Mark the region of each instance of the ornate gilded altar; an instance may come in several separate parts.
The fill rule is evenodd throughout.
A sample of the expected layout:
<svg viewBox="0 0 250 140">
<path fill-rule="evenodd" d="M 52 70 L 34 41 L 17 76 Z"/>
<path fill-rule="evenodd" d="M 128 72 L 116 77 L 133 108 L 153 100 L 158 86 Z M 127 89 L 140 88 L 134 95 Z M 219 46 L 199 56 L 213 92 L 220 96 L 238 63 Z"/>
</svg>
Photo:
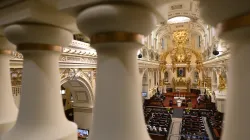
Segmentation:
<svg viewBox="0 0 250 140">
<path fill-rule="evenodd" d="M 181 90 L 187 92 L 191 91 L 190 90 L 191 83 L 191 79 L 190 78 L 186 79 L 186 80 L 182 78 L 178 78 L 178 79 L 173 78 L 172 81 L 172 83 L 174 91 Z"/>
<path fill-rule="evenodd" d="M 219 86 L 218 87 L 219 91 L 221 91 L 225 89 L 226 89 L 226 81 L 221 74 L 219 77 Z"/>
<path fill-rule="evenodd" d="M 172 76 L 169 77 L 173 78 L 172 83 L 170 82 L 174 90 L 179 89 L 184 89 L 188 91 L 189 91 L 193 81 L 193 83 L 196 83 L 196 87 L 201 86 L 201 82 L 197 85 L 198 80 L 193 77 L 196 77 L 194 73 L 197 72 L 198 74 L 198 79 L 200 79 L 199 74 L 203 71 L 202 56 L 199 49 L 197 49 L 193 47 L 188 46 L 189 43 L 190 45 L 190 38 L 189 31 L 187 30 L 178 30 L 173 32 L 173 43 L 174 47 L 173 48 L 162 53 L 160 57 L 160 69 L 163 74 L 164 72 L 168 70 Z M 160 75 L 160 80 L 164 79 L 163 81 L 166 79 Z M 168 79 L 168 81 L 171 81 L 171 79 Z M 181 73 L 180 71 L 181 68 Z"/>
</svg>

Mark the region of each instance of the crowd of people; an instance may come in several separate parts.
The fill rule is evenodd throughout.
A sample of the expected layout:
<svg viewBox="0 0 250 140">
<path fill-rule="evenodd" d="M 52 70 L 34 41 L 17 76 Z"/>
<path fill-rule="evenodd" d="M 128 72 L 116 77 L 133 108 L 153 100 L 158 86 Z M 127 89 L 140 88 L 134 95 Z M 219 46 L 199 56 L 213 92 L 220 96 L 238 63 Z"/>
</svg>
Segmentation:
<svg viewBox="0 0 250 140">
<path fill-rule="evenodd" d="M 165 108 L 159 107 L 145 107 L 144 110 L 144 114 L 147 127 L 148 133 L 151 135 L 156 135 L 161 136 L 165 138 L 169 137 L 168 136 L 169 131 L 172 121 L 171 112 Z"/>
<path fill-rule="evenodd" d="M 207 131 L 203 122 L 207 121 L 208 127 L 211 133 L 214 140 L 220 140 L 223 118 L 223 114 L 218 112 L 217 112 L 215 108 L 210 109 L 206 106 L 202 109 L 191 109 L 193 108 L 184 109 L 181 127 L 180 130 L 180 140 L 209 140 L 209 135 L 208 137 Z M 156 94 L 150 98 L 146 104 L 144 104 L 144 114 L 148 132 L 152 139 L 156 139 L 151 136 L 155 135 L 160 136 L 164 139 L 168 137 L 172 120 L 173 108 L 168 108 L 170 109 L 165 108 L 163 104 L 164 100 L 166 100 L 166 96 L 157 89 Z M 200 94 L 197 99 L 198 105 L 202 104 L 202 105 L 211 103 L 211 97 L 206 94 Z M 190 97 L 182 100 L 182 107 L 188 107 L 188 103 L 192 101 Z M 170 101 L 171 104 L 171 98 Z"/>
<path fill-rule="evenodd" d="M 199 109 L 185 109 L 183 113 L 184 113 L 184 116 L 196 116 L 201 118 L 202 117 L 206 119 L 208 126 L 214 140 L 220 140 L 222 132 L 223 120 L 224 114 L 219 112 L 215 110 Z M 189 137 L 191 137 L 190 134 Z M 182 139 L 185 140 L 187 139 Z M 195 140 L 197 140 L 196 138 Z"/>
<path fill-rule="evenodd" d="M 209 137 L 206 131 L 202 117 L 194 115 L 184 115 L 182 120 L 181 135 L 181 140 L 209 140 Z"/>
</svg>

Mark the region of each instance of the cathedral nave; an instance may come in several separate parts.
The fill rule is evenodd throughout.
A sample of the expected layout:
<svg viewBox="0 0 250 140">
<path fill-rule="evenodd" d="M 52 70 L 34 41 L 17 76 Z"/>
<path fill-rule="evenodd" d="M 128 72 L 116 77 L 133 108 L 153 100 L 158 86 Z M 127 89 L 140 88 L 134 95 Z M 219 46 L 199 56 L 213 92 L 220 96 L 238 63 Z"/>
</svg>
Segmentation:
<svg viewBox="0 0 250 140">
<path fill-rule="evenodd" d="M 155 140 L 248 140 L 249 117 L 250 113 L 246 105 L 250 96 L 245 92 L 248 88 L 249 70 L 248 61 L 249 4 L 248 0 L 216 0 L 126 0 L 122 1 L 114 0 L 77 0 L 72 1 L 64 0 L 1 0 L 0 5 L 0 135 L 0 140 L 79 140 L 83 139 L 126 140 L 150 139 Z"/>
</svg>

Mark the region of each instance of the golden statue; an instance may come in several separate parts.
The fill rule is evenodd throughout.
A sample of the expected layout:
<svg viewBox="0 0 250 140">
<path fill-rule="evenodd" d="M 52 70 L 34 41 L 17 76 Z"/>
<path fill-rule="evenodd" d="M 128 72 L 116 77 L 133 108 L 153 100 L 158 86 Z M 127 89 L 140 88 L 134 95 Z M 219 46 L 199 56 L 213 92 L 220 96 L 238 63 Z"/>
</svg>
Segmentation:
<svg viewBox="0 0 250 140">
<path fill-rule="evenodd" d="M 226 82 L 222 75 L 220 75 L 219 78 L 219 86 L 218 87 L 219 91 L 221 91 L 225 89 L 226 87 Z"/>
<path fill-rule="evenodd" d="M 188 37 L 188 31 L 186 30 L 178 30 L 180 31 L 175 31 L 173 34 L 173 38 L 174 42 L 177 47 L 185 47 L 185 46 L 189 40 Z"/>
<path fill-rule="evenodd" d="M 174 89 L 176 86 L 176 81 L 174 77 L 172 78 L 172 82 Z"/>
<path fill-rule="evenodd" d="M 201 86 L 201 79 L 198 79 L 197 83 L 198 81 L 198 86 Z"/>
<path fill-rule="evenodd" d="M 164 84 L 163 80 L 160 80 L 160 86 L 163 86 Z"/>
</svg>

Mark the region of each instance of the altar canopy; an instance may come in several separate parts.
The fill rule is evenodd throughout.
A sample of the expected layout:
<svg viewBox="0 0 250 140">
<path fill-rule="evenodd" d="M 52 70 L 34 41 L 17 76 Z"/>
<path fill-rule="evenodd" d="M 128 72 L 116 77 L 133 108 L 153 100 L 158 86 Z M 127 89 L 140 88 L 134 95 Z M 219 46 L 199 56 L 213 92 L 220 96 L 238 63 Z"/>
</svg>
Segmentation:
<svg viewBox="0 0 250 140">
<path fill-rule="evenodd" d="M 161 84 L 174 89 L 174 91 L 179 90 L 183 91 L 184 92 L 190 92 L 190 88 L 199 88 L 199 86 L 202 86 L 203 75 L 202 72 L 203 67 L 202 64 L 202 59 L 201 50 L 197 47 L 195 46 L 196 42 L 193 42 L 194 38 L 189 30 L 177 30 L 172 33 L 172 37 L 169 38 L 172 39 L 172 47 L 168 45 L 169 47 L 166 51 L 162 53 L 160 58 L 160 62 L 161 76 L 162 74 L 160 84 L 161 82 Z"/>
</svg>

